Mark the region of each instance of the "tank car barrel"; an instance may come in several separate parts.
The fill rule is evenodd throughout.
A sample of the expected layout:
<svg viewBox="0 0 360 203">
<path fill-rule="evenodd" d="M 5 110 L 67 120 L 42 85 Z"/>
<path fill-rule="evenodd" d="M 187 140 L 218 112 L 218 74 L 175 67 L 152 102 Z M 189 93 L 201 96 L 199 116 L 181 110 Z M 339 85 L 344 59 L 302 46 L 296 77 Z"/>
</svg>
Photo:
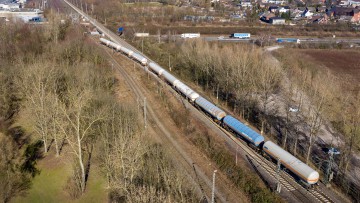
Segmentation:
<svg viewBox="0 0 360 203">
<path fill-rule="evenodd" d="M 311 185 L 317 183 L 319 179 L 319 173 L 311 168 L 311 167 L 307 165 L 285 150 L 281 148 L 281 147 L 270 141 L 268 141 L 264 143 L 263 148 L 264 152 L 270 156 L 275 159 L 280 159 L 281 164 L 283 165 L 301 179 L 307 183 Z"/>
<path fill-rule="evenodd" d="M 258 146 L 264 141 L 264 137 L 247 126 L 238 120 L 233 117 L 229 115 L 228 115 L 223 119 L 223 123 L 234 131 L 239 135 L 246 139 L 256 146 Z"/>
<path fill-rule="evenodd" d="M 222 118 L 226 116 L 226 113 L 215 105 L 210 102 L 204 98 L 200 96 L 195 101 L 195 103 L 199 106 L 205 111 L 215 118 L 220 121 Z"/>
</svg>

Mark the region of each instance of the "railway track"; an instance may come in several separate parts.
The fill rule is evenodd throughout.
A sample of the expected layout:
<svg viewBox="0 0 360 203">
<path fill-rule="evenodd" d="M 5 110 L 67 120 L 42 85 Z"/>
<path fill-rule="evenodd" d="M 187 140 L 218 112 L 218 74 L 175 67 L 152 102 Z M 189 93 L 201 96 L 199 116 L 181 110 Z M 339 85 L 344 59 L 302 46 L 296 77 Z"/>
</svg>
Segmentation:
<svg viewBox="0 0 360 203">
<path fill-rule="evenodd" d="M 208 195 L 205 194 L 203 190 L 203 186 L 206 185 L 206 191 L 209 195 L 212 187 L 212 180 L 197 166 L 193 164 L 195 163 L 187 153 L 179 145 L 172 135 L 165 127 L 159 119 L 157 115 L 150 105 L 146 105 L 146 111 L 148 115 L 148 119 L 165 135 L 168 140 L 172 145 L 185 161 L 189 167 L 186 169 L 188 173 L 192 178 L 193 185 L 199 186 L 201 187 L 195 187 L 198 193 L 203 195 L 208 199 L 210 199 Z M 129 87 L 134 92 L 135 96 L 139 99 L 144 99 L 145 97 L 141 89 L 134 80 L 127 72 L 124 67 L 120 65 L 109 51 L 106 50 L 107 48 L 104 49 L 110 57 L 112 62 L 115 66 L 116 70 L 122 75 Z M 215 195 L 216 199 L 220 202 L 227 202 L 227 198 L 222 192 L 215 188 Z M 120 40 L 116 40 L 117 36 L 109 31 L 103 27 L 101 31 L 104 33 L 109 33 L 109 39 L 113 38 L 115 42 L 119 43 Z M 140 64 L 136 63 L 137 66 L 151 74 L 154 78 L 158 78 L 153 72 L 149 71 L 146 67 L 140 66 Z M 122 40 L 121 39 L 121 44 L 126 44 L 127 48 L 138 52 L 136 49 Z M 71 8 L 78 12 L 78 9 L 64 0 Z M 202 182 L 200 185 L 199 180 L 200 178 Z M 128 60 L 133 61 L 126 57 L 125 57 Z M 81 12 L 80 15 L 84 15 Z M 193 176 L 196 175 L 196 177 Z"/>
<path fill-rule="evenodd" d="M 194 168 L 196 175 L 196 179 L 199 178 L 206 184 L 207 188 L 211 188 L 213 182 L 207 177 L 205 173 L 198 169 L 200 168 L 194 166 L 194 162 L 190 157 L 179 145 L 172 137 L 171 133 L 166 130 L 162 123 L 154 112 L 150 105 L 146 105 L 146 110 L 148 113 L 149 117 L 154 123 L 166 136 L 173 146 L 187 163 L 190 168 L 191 169 L 186 171 L 191 175 Z M 144 94 L 140 88 L 133 79 L 126 71 L 114 58 L 109 52 L 105 50 L 111 58 L 111 62 L 115 64 L 116 69 L 124 78 L 126 82 L 133 91 L 136 97 L 141 99 L 145 98 Z M 216 190 L 215 193 L 217 198 L 222 202 L 227 202 L 225 197 L 220 191 Z M 156 77 L 153 73 L 149 71 L 145 68 L 141 66 L 142 69 L 146 71 Z M 193 179 L 194 186 L 199 184 L 197 180 Z M 203 195 L 202 189 L 198 188 L 198 193 Z M 210 198 L 207 196 L 208 200 Z M 138 63 L 137 66 L 140 66 Z"/>
<path fill-rule="evenodd" d="M 307 190 L 294 180 L 292 176 L 285 171 L 283 171 L 279 177 L 279 181 L 282 187 L 287 191 L 293 195 L 298 201 L 305 202 L 318 202 L 331 203 L 335 202 L 323 192 L 319 189 L 311 189 Z M 234 142 L 249 156 L 250 160 L 262 167 L 263 170 L 269 175 L 275 179 L 277 175 L 277 166 L 272 162 L 266 159 L 262 156 L 253 150 L 243 141 L 241 141 L 234 135 L 225 130 L 211 119 L 205 115 L 206 119 L 207 119 L 215 125 L 229 138 Z M 122 45 L 131 50 L 135 52 L 141 53 L 135 48 L 123 40 L 118 38 L 119 37 L 92 18 L 88 16 L 83 12 L 70 3 L 68 1 L 64 0 L 67 4 L 80 14 L 89 19 L 90 22 L 95 26 L 110 39 L 114 42 Z M 130 78 L 124 69 L 120 68 L 118 69 L 125 78 L 134 91 L 136 95 L 140 98 L 144 97 L 141 91 L 131 77 Z M 152 117 L 155 117 L 154 113 L 148 106 L 147 109 Z M 151 74 L 155 77 L 158 77 L 144 67 L 143 69 Z M 142 55 L 150 61 L 152 61 L 148 56 Z M 189 164 L 193 162 L 191 160 L 187 160 Z M 207 179 L 203 173 L 202 178 Z M 208 180 L 208 184 L 210 185 L 212 181 Z M 225 198 L 219 198 L 225 202 Z M 163 131 L 167 130 L 163 127 Z M 113 60 L 120 66 L 114 59 Z"/>
<path fill-rule="evenodd" d="M 301 185 L 296 181 L 294 179 L 290 174 L 285 171 L 282 171 L 279 176 L 279 180 L 281 187 L 293 195 L 298 201 L 305 202 L 317 202 L 332 203 L 336 203 L 332 199 L 325 194 L 319 189 L 315 188 L 307 190 Z M 265 172 L 270 176 L 276 180 L 277 172 L 277 165 L 267 159 L 258 153 L 253 150 L 245 141 L 239 139 L 234 135 L 223 128 L 203 113 L 204 117 L 215 125 L 230 139 L 238 146 L 248 155 L 250 160 L 258 164 L 257 167 L 262 167 Z"/>
</svg>

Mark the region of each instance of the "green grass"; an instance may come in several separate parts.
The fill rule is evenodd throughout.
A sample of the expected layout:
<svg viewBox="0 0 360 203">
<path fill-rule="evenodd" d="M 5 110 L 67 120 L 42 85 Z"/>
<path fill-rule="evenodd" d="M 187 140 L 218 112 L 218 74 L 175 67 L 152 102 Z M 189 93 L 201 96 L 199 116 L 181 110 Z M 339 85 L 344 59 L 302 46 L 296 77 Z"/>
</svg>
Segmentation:
<svg viewBox="0 0 360 203">
<path fill-rule="evenodd" d="M 33 179 L 33 184 L 31 188 L 28 192 L 26 196 L 22 197 L 17 197 L 11 201 L 17 203 L 30 202 L 43 203 L 56 202 L 107 202 L 107 198 L 106 183 L 105 179 L 95 171 L 90 172 L 89 180 L 87 184 L 87 188 L 85 193 L 79 199 L 75 200 L 69 199 L 69 195 L 65 192 L 64 187 L 66 185 L 68 178 L 71 174 L 71 165 L 69 164 L 62 163 L 60 167 L 53 168 L 49 169 L 45 167 L 42 167 L 42 162 L 39 166 L 41 173 Z"/>
<path fill-rule="evenodd" d="M 82 196 L 76 201 L 75 202 L 83 203 L 92 202 L 108 202 L 107 196 L 107 192 L 105 188 L 106 186 L 106 181 L 104 177 L 100 175 L 96 174 L 92 173 L 94 174 L 90 174 L 89 180 L 87 184 L 88 187 L 87 188 L 86 193 Z"/>
<path fill-rule="evenodd" d="M 66 166 L 62 166 L 64 167 L 60 167 L 53 169 L 44 169 L 40 168 L 41 172 L 39 176 L 38 174 L 33 180 L 33 184 L 27 195 L 23 197 L 14 198 L 14 202 L 57 202 L 65 200 L 63 188 L 66 183 L 67 178 L 70 174 L 70 170 L 67 170 Z"/>
</svg>

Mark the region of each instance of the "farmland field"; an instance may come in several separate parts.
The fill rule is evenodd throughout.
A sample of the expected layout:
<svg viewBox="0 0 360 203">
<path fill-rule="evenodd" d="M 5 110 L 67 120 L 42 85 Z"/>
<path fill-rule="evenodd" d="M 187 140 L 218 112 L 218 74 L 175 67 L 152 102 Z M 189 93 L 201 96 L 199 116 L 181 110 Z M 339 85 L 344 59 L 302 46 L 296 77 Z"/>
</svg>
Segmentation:
<svg viewBox="0 0 360 203">
<path fill-rule="evenodd" d="M 309 70 L 316 71 L 325 71 L 329 70 L 337 79 L 339 85 L 341 85 L 343 90 L 354 91 L 360 91 L 360 63 L 359 58 L 360 54 L 360 50 L 329 49 L 280 49 L 274 54 L 281 60 L 288 60 L 290 66 L 295 65 L 300 63 L 305 68 L 306 66 Z"/>
<path fill-rule="evenodd" d="M 313 62 L 321 66 L 329 69 L 335 74 L 345 79 L 354 80 L 354 82 L 359 83 L 360 81 L 360 61 L 359 59 L 360 55 L 360 51 L 354 50 L 302 50 L 301 53 L 305 57 L 309 59 Z"/>
</svg>

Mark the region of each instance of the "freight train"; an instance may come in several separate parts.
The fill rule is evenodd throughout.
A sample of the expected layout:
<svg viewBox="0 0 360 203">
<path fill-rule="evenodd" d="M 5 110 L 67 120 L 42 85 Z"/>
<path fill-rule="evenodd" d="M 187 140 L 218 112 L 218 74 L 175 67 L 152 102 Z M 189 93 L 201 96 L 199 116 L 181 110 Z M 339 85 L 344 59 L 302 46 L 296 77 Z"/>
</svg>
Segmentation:
<svg viewBox="0 0 360 203">
<path fill-rule="evenodd" d="M 319 173 L 271 141 L 265 141 L 264 137 L 237 119 L 228 114 L 214 104 L 204 98 L 156 63 L 149 60 L 139 52 L 139 54 L 121 45 L 115 43 L 103 38 L 100 38 L 100 42 L 113 49 L 123 53 L 134 59 L 141 64 L 147 67 L 159 77 L 163 79 L 188 100 L 192 104 L 197 108 L 201 110 L 212 119 L 225 129 L 235 135 L 239 139 L 243 140 L 263 154 L 274 160 L 280 160 L 281 165 L 287 169 L 296 179 L 307 187 L 311 187 L 317 183 L 319 179 Z"/>
</svg>

